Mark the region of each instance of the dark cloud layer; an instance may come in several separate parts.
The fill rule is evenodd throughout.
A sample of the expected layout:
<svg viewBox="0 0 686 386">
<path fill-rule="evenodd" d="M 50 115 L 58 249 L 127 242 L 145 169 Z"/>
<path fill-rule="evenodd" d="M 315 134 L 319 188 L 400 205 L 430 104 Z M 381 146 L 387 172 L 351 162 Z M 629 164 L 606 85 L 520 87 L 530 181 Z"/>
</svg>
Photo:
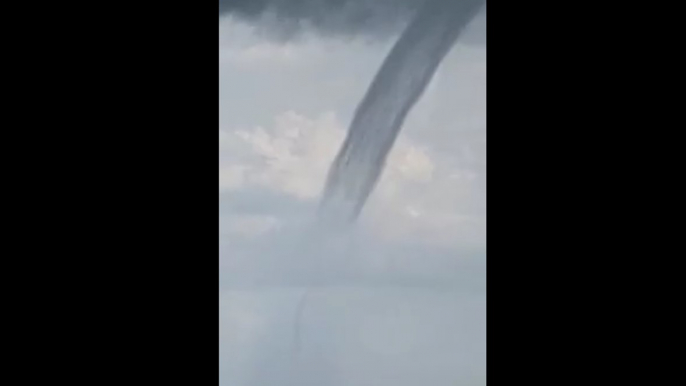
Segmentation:
<svg viewBox="0 0 686 386">
<path fill-rule="evenodd" d="M 273 38 L 287 39 L 292 38 L 305 31 L 314 31 L 323 36 L 363 36 L 371 38 L 381 38 L 398 34 L 420 7 L 428 1 L 461 1 L 459 0 L 219 0 L 220 17 L 228 15 L 258 26 L 261 32 Z M 468 43 L 481 44 L 485 43 L 485 17 L 481 17 L 474 21 L 478 25 L 479 33 L 466 36 Z"/>
</svg>

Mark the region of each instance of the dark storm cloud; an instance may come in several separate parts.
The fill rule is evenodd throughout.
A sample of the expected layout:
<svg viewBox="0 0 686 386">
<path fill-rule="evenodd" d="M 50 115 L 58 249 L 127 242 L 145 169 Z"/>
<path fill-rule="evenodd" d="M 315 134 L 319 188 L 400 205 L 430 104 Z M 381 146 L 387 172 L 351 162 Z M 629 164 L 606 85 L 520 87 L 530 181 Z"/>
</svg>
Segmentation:
<svg viewBox="0 0 686 386">
<path fill-rule="evenodd" d="M 397 35 L 419 8 L 428 1 L 462 1 L 460 0 L 219 0 L 219 8 L 220 16 L 230 15 L 237 19 L 254 24 L 264 33 L 273 38 L 289 39 L 304 31 L 314 31 L 323 36 L 363 36 L 373 38 L 382 38 L 392 35 Z M 483 33 L 467 35 L 467 43 L 480 44 L 485 40 L 485 27 Z M 485 17 L 480 17 L 474 24 L 485 24 Z"/>
</svg>

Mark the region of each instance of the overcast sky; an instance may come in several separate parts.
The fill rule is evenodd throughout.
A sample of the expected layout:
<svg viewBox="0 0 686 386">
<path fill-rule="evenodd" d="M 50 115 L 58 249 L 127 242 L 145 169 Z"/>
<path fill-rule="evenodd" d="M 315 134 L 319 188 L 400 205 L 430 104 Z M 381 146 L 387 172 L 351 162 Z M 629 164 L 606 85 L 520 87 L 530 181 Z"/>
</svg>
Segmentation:
<svg viewBox="0 0 686 386">
<path fill-rule="evenodd" d="M 408 118 L 381 181 L 367 205 L 354 231 L 338 235 L 315 227 L 312 221 L 327 169 L 343 139 L 354 110 L 396 37 L 331 36 L 308 32 L 288 40 L 273 40 L 248 21 L 220 17 L 220 137 L 220 386 L 324 386 L 485 385 L 486 273 L 486 52 L 484 23 L 476 23 L 468 33 L 467 44 L 457 44 L 442 64 L 427 91 Z M 301 309 L 299 328 L 295 324 L 297 309 Z"/>
</svg>

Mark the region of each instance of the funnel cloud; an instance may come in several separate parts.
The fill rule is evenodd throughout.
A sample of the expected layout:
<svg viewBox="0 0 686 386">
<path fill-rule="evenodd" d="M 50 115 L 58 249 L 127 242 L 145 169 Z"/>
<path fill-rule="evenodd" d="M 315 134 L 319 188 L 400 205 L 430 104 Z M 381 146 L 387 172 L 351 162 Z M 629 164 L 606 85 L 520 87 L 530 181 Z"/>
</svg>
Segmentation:
<svg viewBox="0 0 686 386">
<path fill-rule="evenodd" d="M 322 202 L 322 215 L 328 220 L 352 222 L 356 219 L 374 188 L 382 172 L 388 155 L 408 113 L 420 97 L 440 63 L 464 29 L 479 11 L 485 2 L 484 0 L 462 0 L 451 2 L 434 0 L 427 3 L 404 32 L 386 58 L 356 112 L 343 145 L 331 167 L 324 191 Z"/>
</svg>

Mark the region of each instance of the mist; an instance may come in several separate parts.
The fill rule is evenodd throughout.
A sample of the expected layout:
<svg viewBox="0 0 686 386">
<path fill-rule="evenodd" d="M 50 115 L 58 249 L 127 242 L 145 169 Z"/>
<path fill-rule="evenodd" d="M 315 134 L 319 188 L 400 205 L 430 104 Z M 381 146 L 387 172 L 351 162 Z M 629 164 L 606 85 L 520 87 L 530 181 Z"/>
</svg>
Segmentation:
<svg viewBox="0 0 686 386">
<path fill-rule="evenodd" d="M 485 385 L 485 258 L 483 251 L 428 248 L 420 244 L 386 243 L 376 241 L 362 229 L 343 233 L 339 230 L 314 228 L 314 222 L 304 221 L 261 236 L 259 245 L 232 246 L 231 256 L 222 267 L 220 301 L 221 326 L 220 363 L 221 385 L 298 385 L 317 386 L 346 385 L 409 386 L 424 382 L 434 385 Z"/>
</svg>

